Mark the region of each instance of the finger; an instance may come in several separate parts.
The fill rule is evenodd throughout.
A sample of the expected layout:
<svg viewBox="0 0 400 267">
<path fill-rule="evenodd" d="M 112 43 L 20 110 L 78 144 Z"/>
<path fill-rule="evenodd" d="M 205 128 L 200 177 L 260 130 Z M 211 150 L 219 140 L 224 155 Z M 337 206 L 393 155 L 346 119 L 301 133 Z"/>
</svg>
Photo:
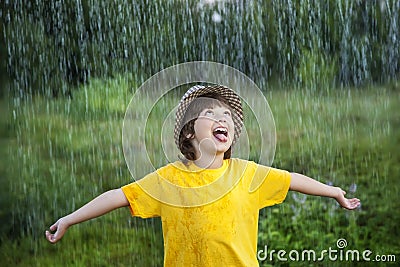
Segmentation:
<svg viewBox="0 0 400 267">
<path fill-rule="evenodd" d="M 53 236 L 49 231 L 47 231 L 45 232 L 46 238 L 49 242 L 54 243 L 55 242 L 54 238 L 54 234 Z"/>
<path fill-rule="evenodd" d="M 58 241 L 58 237 L 56 236 L 58 236 L 56 232 L 55 234 L 51 235 L 51 239 L 52 243 L 56 243 Z"/>
<path fill-rule="evenodd" d="M 354 199 L 354 204 L 358 206 L 362 203 L 361 202 L 359 199 Z"/>
<path fill-rule="evenodd" d="M 360 204 L 360 200 L 355 198 L 350 200 L 350 204 L 352 208 L 353 209 L 357 208 Z"/>
<path fill-rule="evenodd" d="M 52 225 L 51 225 L 49 229 L 52 231 L 55 231 L 57 229 L 58 225 L 58 220 L 57 222 Z"/>
</svg>

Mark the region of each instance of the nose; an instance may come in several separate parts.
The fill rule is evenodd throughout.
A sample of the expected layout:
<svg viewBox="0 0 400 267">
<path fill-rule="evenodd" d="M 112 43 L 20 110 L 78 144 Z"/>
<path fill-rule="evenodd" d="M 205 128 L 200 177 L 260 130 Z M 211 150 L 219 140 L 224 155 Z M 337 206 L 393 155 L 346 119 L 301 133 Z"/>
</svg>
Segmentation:
<svg viewBox="0 0 400 267">
<path fill-rule="evenodd" d="M 217 119 L 218 122 L 226 122 L 226 119 L 224 115 L 219 115 L 219 117 Z"/>
</svg>

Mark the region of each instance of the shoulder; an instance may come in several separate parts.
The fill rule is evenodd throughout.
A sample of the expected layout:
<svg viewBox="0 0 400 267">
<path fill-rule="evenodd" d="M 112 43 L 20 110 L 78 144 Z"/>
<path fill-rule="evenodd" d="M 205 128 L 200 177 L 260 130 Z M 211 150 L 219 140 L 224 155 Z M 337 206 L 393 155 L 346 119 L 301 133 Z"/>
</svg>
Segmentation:
<svg viewBox="0 0 400 267">
<path fill-rule="evenodd" d="M 231 158 L 230 161 L 230 167 L 234 169 L 238 169 L 250 171 L 254 171 L 259 167 L 266 167 L 258 164 L 253 161 L 246 160 L 238 158 Z"/>
<path fill-rule="evenodd" d="M 155 172 L 158 174 L 166 173 L 185 172 L 189 170 L 188 166 L 184 163 L 180 161 L 177 161 L 169 163 L 168 164 L 157 169 Z"/>
<path fill-rule="evenodd" d="M 231 158 L 230 161 L 232 166 L 234 167 L 238 167 L 238 166 L 242 167 L 251 168 L 252 170 L 265 171 L 271 172 L 274 173 L 283 173 L 281 172 L 287 173 L 288 171 L 273 167 L 265 165 L 260 164 L 253 161 L 241 159 L 239 158 Z"/>
<path fill-rule="evenodd" d="M 229 158 L 230 165 L 235 166 L 244 166 L 255 165 L 256 163 L 252 161 L 242 159 L 238 158 L 231 158 L 230 160 Z"/>
</svg>

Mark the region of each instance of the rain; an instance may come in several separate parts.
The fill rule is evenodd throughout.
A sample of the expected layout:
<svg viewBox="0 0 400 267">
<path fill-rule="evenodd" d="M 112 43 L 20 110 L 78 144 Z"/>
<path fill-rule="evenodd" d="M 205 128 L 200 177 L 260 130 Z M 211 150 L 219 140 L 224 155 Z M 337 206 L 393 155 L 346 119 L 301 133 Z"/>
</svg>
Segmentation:
<svg viewBox="0 0 400 267">
<path fill-rule="evenodd" d="M 276 149 L 272 164 L 276 168 L 302 173 L 326 184 L 340 187 L 347 192 L 347 196 L 360 198 L 363 205 L 355 211 L 344 211 L 334 200 L 290 192 L 283 203 L 260 211 L 258 247 L 276 249 L 312 249 L 320 251 L 336 246 L 336 241 L 345 237 L 348 249 L 367 250 L 400 262 L 399 230 L 400 120 L 400 0 L 353 1 L 337 0 L 318 1 L 207 0 L 105 1 L 80 0 L 72 1 L 4 0 L 0 5 L 0 113 L 0 178 L 0 255 L 3 266 L 163 266 L 163 238 L 160 218 L 143 219 L 131 217 L 127 208 L 119 209 L 99 218 L 71 227 L 61 241 L 55 245 L 49 244 L 44 237 L 44 231 L 59 218 L 75 210 L 103 192 L 132 182 L 138 178 L 131 174 L 124 157 L 122 131 L 127 107 L 138 88 L 157 72 L 174 65 L 194 61 L 207 61 L 225 64 L 247 75 L 261 89 L 271 108 L 276 130 Z M 146 94 L 131 115 L 133 120 L 148 119 L 147 125 L 140 125 L 132 134 L 145 141 L 132 144 L 137 166 L 149 159 L 156 169 L 171 161 L 164 153 L 161 139 L 163 124 L 171 115 L 182 94 L 189 87 L 181 86 L 154 104 Z M 250 114 L 244 128 L 250 137 L 249 160 L 260 161 L 258 126 L 263 123 Z M 260 266 L 286 265 L 278 260 L 259 260 Z M 322 265 L 340 266 L 341 262 L 325 260 Z M 154 108 L 147 119 L 143 111 L 150 106 Z M 140 176 L 153 170 L 144 168 L 136 171 Z M 247 103 L 246 111 L 259 103 Z M 304 267 L 308 262 L 295 262 Z"/>
</svg>

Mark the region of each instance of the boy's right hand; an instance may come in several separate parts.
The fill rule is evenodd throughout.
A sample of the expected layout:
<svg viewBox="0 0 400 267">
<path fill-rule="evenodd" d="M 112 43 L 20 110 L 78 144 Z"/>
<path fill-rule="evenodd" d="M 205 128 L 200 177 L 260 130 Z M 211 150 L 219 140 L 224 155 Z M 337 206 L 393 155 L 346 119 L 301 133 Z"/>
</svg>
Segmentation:
<svg viewBox="0 0 400 267">
<path fill-rule="evenodd" d="M 46 230 L 45 234 L 46 238 L 49 242 L 54 244 L 55 243 L 59 241 L 62 238 L 69 226 L 67 222 L 62 218 L 61 218 L 49 228 L 50 230 L 51 231 Z"/>
<path fill-rule="evenodd" d="M 46 238 L 50 243 L 55 243 L 59 241 L 63 236 L 68 228 L 73 225 L 82 222 L 86 221 L 90 219 L 95 218 L 120 207 L 129 206 L 129 202 L 125 196 L 121 188 L 118 189 L 110 190 L 102 194 L 72 213 L 66 216 L 61 218 L 55 223 L 45 232 Z"/>
</svg>

